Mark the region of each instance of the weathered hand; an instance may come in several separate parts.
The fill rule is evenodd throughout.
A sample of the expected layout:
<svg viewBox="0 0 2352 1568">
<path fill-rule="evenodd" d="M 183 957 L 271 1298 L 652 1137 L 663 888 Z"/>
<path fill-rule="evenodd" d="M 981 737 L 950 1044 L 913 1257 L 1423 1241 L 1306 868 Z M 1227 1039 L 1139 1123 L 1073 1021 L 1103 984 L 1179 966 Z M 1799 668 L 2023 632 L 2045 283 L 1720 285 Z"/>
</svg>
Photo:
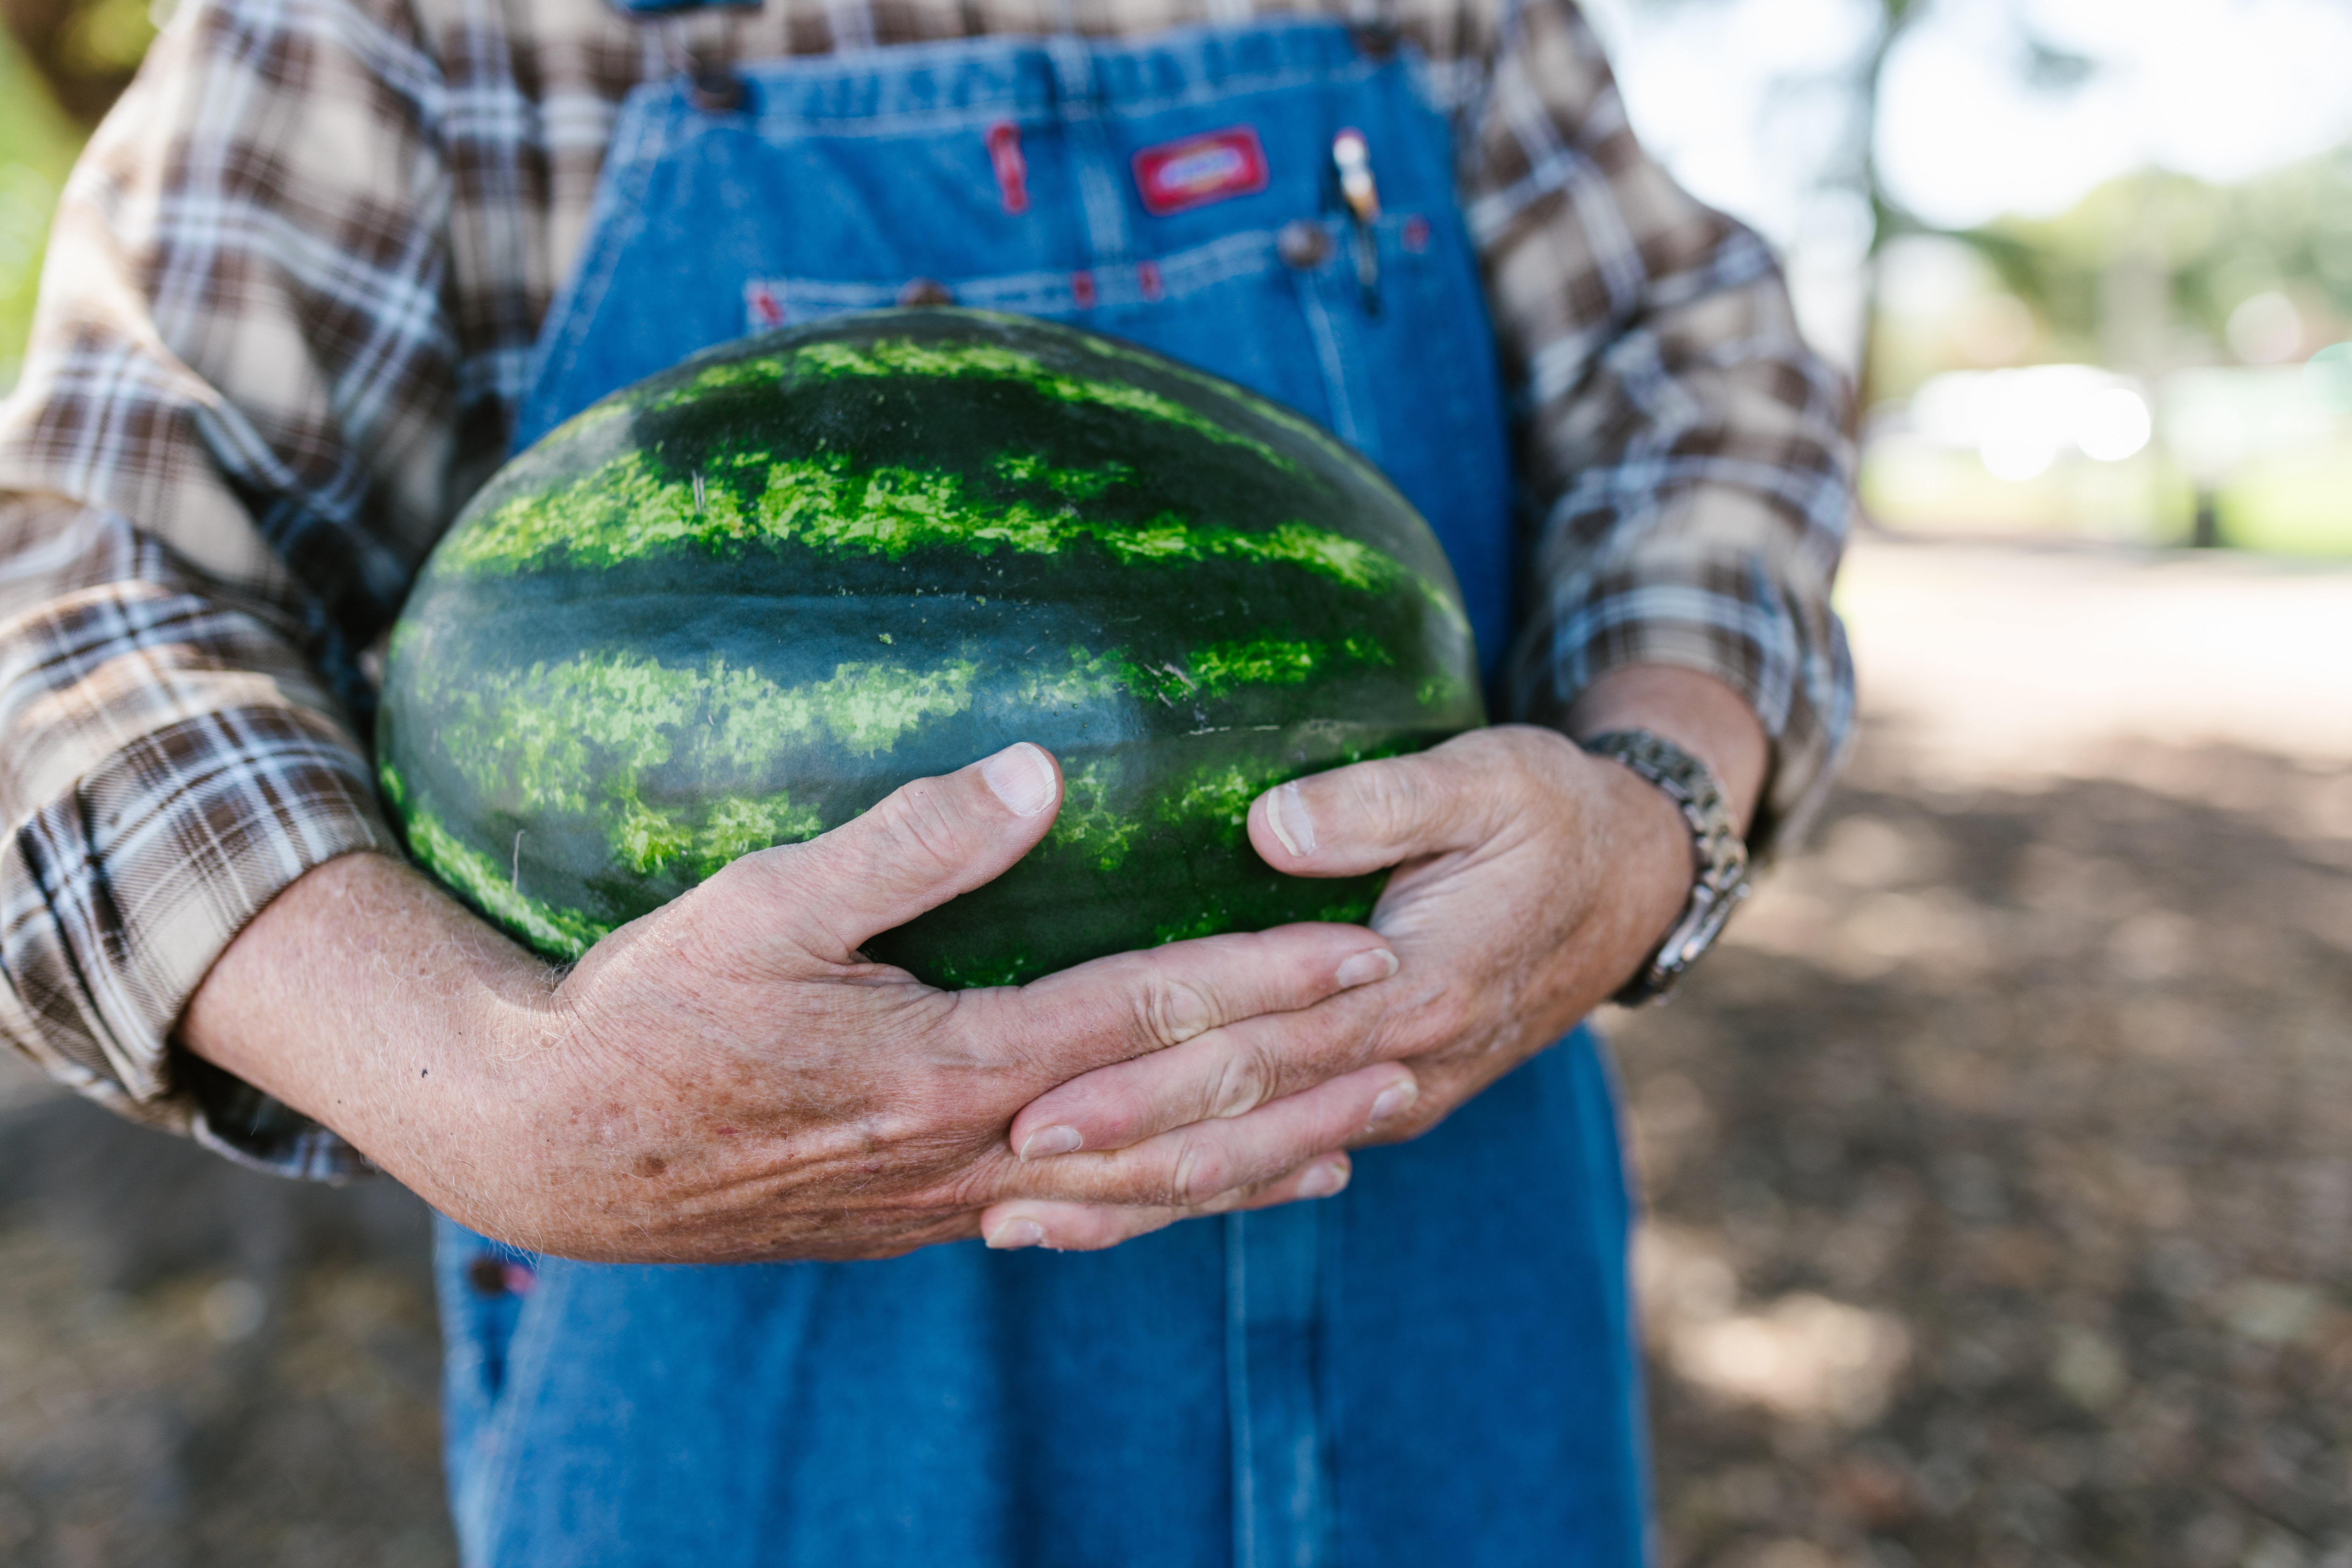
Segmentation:
<svg viewBox="0 0 2352 1568">
<path fill-rule="evenodd" d="M 1416 1102 L 1352 1144 L 1414 1136 L 1557 1037 L 1631 977 L 1686 902 L 1694 868 L 1687 827 L 1663 793 L 1616 763 L 1587 755 L 1559 732 L 1524 725 L 1475 731 L 1420 755 L 1347 767 L 1267 792 L 1251 808 L 1251 841 L 1272 866 L 1298 874 L 1339 877 L 1397 866 L 1371 924 L 1393 944 L 1402 964 L 1394 978 L 1326 1001 L 1276 1031 L 1248 1021 L 1158 1055 L 1097 1070 L 1046 1094 L 1014 1119 L 1013 1143 L 1035 1162 L 1055 1149 L 1113 1150 L 1180 1126 L 1248 1113 L 1376 1061 L 1406 1061 L 1417 1074 Z M 1088 1205 L 1027 1201 L 999 1205 L 984 1218 L 992 1235 L 1016 1220 L 1029 1221 L 1052 1246 L 1083 1247 L 1118 1234 L 1119 1215 Z M 1741 755 L 1752 721 L 1723 688 L 1698 697 Z M 1689 694 L 1665 671 L 1657 682 L 1621 682 L 1619 692 Z M 1740 782 L 1749 789 L 1761 771 L 1760 727 Z"/>
<path fill-rule="evenodd" d="M 462 1223 L 529 1248 L 592 1260 L 660 1261 L 876 1258 L 977 1233 L 983 1206 L 1020 1196 L 1118 1205 L 1122 1236 L 1192 1214 L 1338 1191 L 1345 1162 L 1318 1158 L 1364 1131 L 1384 1095 L 1412 1077 L 1393 1062 L 1328 1075 L 1307 1091 L 1247 1115 L 1053 1162 L 1022 1162 L 1005 1142 L 1014 1111 L 1057 1083 L 1138 1055 L 1203 1042 L 1243 1022 L 1266 1026 L 1395 967 L 1385 943 L 1358 926 L 1301 925 L 1119 954 L 1015 988 L 943 993 L 858 954 L 861 942 L 1009 868 L 1052 823 L 1061 780 L 1047 753 L 1024 744 L 946 777 L 918 781 L 823 838 L 745 857 L 692 892 L 600 942 L 560 984 L 404 868 L 377 857 L 347 857 L 297 882 L 226 955 L 192 1006 L 185 1033 L 192 1047 L 334 1126 L 406 1184 Z"/>
</svg>

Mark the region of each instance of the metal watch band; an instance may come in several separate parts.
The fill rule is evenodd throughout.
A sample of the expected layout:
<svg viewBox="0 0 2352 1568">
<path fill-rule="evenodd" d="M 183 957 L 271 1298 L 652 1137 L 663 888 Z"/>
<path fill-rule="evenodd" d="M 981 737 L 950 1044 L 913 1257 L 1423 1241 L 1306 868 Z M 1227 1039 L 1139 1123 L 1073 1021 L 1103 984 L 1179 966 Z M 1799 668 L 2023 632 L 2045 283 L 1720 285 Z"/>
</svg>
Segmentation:
<svg viewBox="0 0 2352 1568">
<path fill-rule="evenodd" d="M 1748 851 L 1718 781 L 1706 763 L 1666 738 L 1646 730 L 1611 731 L 1577 741 L 1585 752 L 1612 759 L 1659 788 L 1675 802 L 1691 828 L 1696 859 L 1696 876 L 1688 905 L 1654 955 L 1612 999 L 1622 1005 L 1636 1005 L 1665 996 L 1693 963 L 1713 944 L 1730 915 L 1749 892 Z"/>
</svg>

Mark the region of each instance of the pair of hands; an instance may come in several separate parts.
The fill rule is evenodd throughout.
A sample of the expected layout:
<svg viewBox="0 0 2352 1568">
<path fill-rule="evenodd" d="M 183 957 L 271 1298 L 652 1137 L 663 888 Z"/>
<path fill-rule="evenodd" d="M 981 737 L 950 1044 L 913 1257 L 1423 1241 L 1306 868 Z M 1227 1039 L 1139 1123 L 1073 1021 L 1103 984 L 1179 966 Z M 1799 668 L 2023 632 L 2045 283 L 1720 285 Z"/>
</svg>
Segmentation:
<svg viewBox="0 0 2352 1568">
<path fill-rule="evenodd" d="M 189 1047 L 327 1122 L 460 1223 L 530 1249 L 593 1260 L 670 1261 L 879 1258 L 980 1234 L 997 1247 L 1105 1247 L 1186 1216 L 1328 1195 L 1346 1184 L 1349 1147 L 1414 1136 L 1565 1030 L 1631 974 L 1682 907 L 1691 876 L 1687 831 L 1657 790 L 1548 730 L 1512 725 L 1470 733 L 1420 755 L 1346 767 L 1268 792 L 1250 810 L 1252 843 L 1279 870 L 1335 878 L 1397 866 L 1370 928 L 1311 923 L 1108 957 L 1017 988 L 942 993 L 858 954 L 866 939 L 1008 869 L 1049 829 L 1061 797 L 1059 771 L 1041 749 L 1021 744 L 950 775 L 918 781 L 823 838 L 747 856 L 688 895 L 608 938 L 556 981 L 394 861 L 352 856 L 306 876 L 239 937 L 199 992 L 182 1031 Z M 356 1000 L 335 1005 L 320 969 L 357 981 Z M 357 1032 L 373 1049 L 321 1049 Z"/>
</svg>

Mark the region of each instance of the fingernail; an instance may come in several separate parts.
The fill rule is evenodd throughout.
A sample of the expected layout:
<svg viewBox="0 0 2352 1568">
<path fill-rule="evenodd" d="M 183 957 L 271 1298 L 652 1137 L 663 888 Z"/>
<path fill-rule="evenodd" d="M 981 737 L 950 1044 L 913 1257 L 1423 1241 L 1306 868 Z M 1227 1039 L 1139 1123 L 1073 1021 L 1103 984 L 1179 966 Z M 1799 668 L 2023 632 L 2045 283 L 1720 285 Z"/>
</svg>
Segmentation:
<svg viewBox="0 0 2352 1568">
<path fill-rule="evenodd" d="M 1053 1125 L 1033 1133 L 1020 1146 L 1018 1156 L 1024 1161 L 1066 1153 L 1078 1150 L 1083 1146 L 1083 1136 L 1076 1129 L 1065 1125 Z"/>
<path fill-rule="evenodd" d="M 1380 1095 L 1374 1102 L 1368 1125 L 1375 1126 L 1402 1112 L 1416 1100 L 1418 1093 L 1417 1082 L 1409 1079 L 1393 1085 Z"/>
<path fill-rule="evenodd" d="M 1267 816 L 1269 826 L 1286 851 L 1295 858 L 1307 857 L 1315 850 L 1317 843 L 1313 824 L 1296 783 L 1279 785 L 1268 798 Z"/>
<path fill-rule="evenodd" d="M 1024 1218 L 1012 1221 L 1001 1226 L 985 1240 L 990 1249 L 1008 1250 L 1043 1246 L 1046 1238 L 1042 1226 L 1035 1221 Z"/>
<path fill-rule="evenodd" d="M 1301 1177 L 1297 1190 L 1301 1199 L 1318 1199 L 1334 1195 L 1345 1188 L 1349 1177 L 1349 1169 L 1344 1162 L 1328 1161 L 1316 1166 Z"/>
<path fill-rule="evenodd" d="M 1385 949 L 1375 949 L 1357 953 L 1342 963 L 1336 972 L 1337 984 L 1343 989 L 1387 979 L 1398 972 L 1400 962 L 1392 951 Z"/>
<path fill-rule="evenodd" d="M 984 782 L 1007 808 L 1021 816 L 1035 816 L 1052 803 L 1055 794 L 1055 774 L 1051 764 L 1042 750 L 1030 742 L 1019 742 L 986 759 L 980 766 Z"/>
</svg>

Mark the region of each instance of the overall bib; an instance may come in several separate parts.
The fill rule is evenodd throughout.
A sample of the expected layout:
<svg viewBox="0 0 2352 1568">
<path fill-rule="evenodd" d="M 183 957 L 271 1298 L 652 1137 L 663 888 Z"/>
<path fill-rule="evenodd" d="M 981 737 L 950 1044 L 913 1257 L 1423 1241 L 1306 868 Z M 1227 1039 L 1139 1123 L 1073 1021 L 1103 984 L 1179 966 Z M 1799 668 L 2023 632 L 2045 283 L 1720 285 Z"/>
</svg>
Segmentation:
<svg viewBox="0 0 2352 1568">
<path fill-rule="evenodd" d="M 446 1422 L 454 1509 L 470 1565 L 927 1564 L 938 1567 L 1632 1564 L 1644 1560 L 1646 1495 L 1625 1266 L 1629 1207 L 1611 1084 L 1591 1037 L 1580 1029 L 1410 1145 L 1365 1151 L 1339 1198 L 1178 1226 L 1102 1254 L 992 1253 L 974 1241 L 880 1263 L 696 1267 L 588 1265 L 520 1257 L 444 1221 L 438 1259 L 448 1361 Z M 1410 55 L 1364 49 L 1338 24 L 1277 20 L 1129 42 L 997 37 L 743 67 L 741 102 L 720 113 L 696 108 L 682 79 L 638 89 L 621 111 L 577 274 L 549 315 L 518 447 L 604 394 L 745 331 L 909 300 L 1070 320 L 1216 372 L 1314 416 L 1378 463 L 1433 523 L 1461 582 L 1489 679 L 1510 631 L 1512 532 L 1507 430 L 1475 255 L 1454 199 L 1450 133 Z M 1334 139 L 1350 130 L 1368 153 L 1381 210 L 1351 210 L 1334 174 Z"/>
</svg>

